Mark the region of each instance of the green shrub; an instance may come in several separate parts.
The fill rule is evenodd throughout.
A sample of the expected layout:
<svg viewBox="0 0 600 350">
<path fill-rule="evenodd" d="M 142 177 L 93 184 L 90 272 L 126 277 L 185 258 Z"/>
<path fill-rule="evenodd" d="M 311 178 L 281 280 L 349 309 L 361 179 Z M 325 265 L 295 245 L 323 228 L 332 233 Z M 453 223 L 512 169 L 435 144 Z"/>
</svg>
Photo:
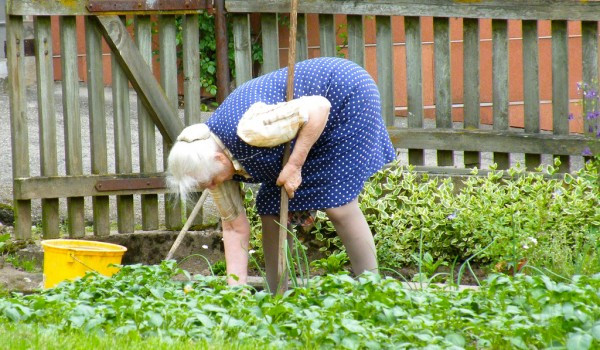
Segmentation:
<svg viewBox="0 0 600 350">
<path fill-rule="evenodd" d="M 492 170 L 485 176 L 469 176 L 460 188 L 455 188 L 449 177 L 443 180 L 424 174 L 418 174 L 411 168 L 392 166 L 377 173 L 366 184 L 359 198 L 361 208 L 375 236 L 379 262 L 382 267 L 394 269 L 414 264 L 414 255 L 418 252 L 422 234 L 422 251 L 431 255 L 432 261 L 462 262 L 479 252 L 472 262 L 480 264 L 497 265 L 500 270 L 510 270 L 525 264 L 567 275 L 575 273 L 594 273 L 600 271 L 600 195 L 598 171 L 600 161 L 588 162 L 583 169 L 573 175 L 567 174 L 561 177 L 556 172 L 558 162 L 543 171 L 531 173 L 518 166 L 505 171 Z M 330 253 L 343 250 L 343 246 L 325 212 L 319 212 L 311 235 Z M 254 194 L 249 190 L 246 196 L 253 234 L 252 249 L 260 250 L 260 224 L 252 205 Z"/>
</svg>

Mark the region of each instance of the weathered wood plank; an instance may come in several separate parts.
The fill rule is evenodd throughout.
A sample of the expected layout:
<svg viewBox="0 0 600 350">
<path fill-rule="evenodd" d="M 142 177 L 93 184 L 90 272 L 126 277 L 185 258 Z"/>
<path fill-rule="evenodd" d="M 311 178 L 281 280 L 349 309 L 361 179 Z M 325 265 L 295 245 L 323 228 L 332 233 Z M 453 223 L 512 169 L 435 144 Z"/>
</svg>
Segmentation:
<svg viewBox="0 0 600 350">
<path fill-rule="evenodd" d="M 159 47 L 161 48 L 159 56 L 160 62 L 161 82 L 166 95 L 171 113 L 177 116 L 178 102 L 177 79 L 176 29 L 175 16 L 159 16 Z M 179 229 L 182 225 L 182 206 L 180 201 L 175 201 L 169 200 L 168 196 L 165 196 L 165 226 L 169 229 Z M 163 165 L 166 170 L 167 167 L 167 159 L 172 144 L 164 139 L 163 146 Z"/>
<path fill-rule="evenodd" d="M 452 128 L 451 70 L 450 67 L 450 30 L 449 19 L 444 17 L 435 17 L 433 21 L 434 33 L 434 75 L 436 115 L 436 128 Z M 438 166 L 452 166 L 454 163 L 453 156 L 453 152 L 443 148 L 437 151 L 437 162 Z"/>
<path fill-rule="evenodd" d="M 132 173 L 131 125 L 129 97 L 129 86 L 126 75 L 121 67 L 118 63 L 114 52 L 112 55 L 112 85 L 113 107 L 115 154 L 115 167 L 116 173 L 123 174 Z M 135 228 L 134 215 L 133 196 L 129 195 L 117 196 L 117 228 L 119 233 L 133 233 Z M 123 22 L 126 19 L 122 18 Z"/>
<path fill-rule="evenodd" d="M 348 47 L 348 58 L 352 61 L 358 64 L 363 67 L 365 67 L 365 51 L 364 34 L 363 15 L 348 15 L 347 18 Z"/>
<path fill-rule="evenodd" d="M 568 122 L 569 104 L 568 88 L 569 84 L 568 53 L 568 42 L 567 21 L 552 21 L 552 98 L 553 126 L 553 134 L 564 135 L 569 134 L 569 126 Z M 561 164 L 559 168 L 559 172 L 568 172 L 570 168 L 570 157 L 560 156 Z"/>
<path fill-rule="evenodd" d="M 144 103 L 138 95 L 138 126 L 140 173 L 151 173 L 157 171 L 156 152 L 156 142 L 155 127 Z M 136 16 L 134 25 L 136 45 L 150 70 L 152 70 L 152 25 L 150 16 Z M 159 222 L 158 205 L 158 196 L 154 194 L 141 195 L 142 230 L 154 230 L 158 229 Z M 198 35 L 196 29 L 196 46 L 198 42 Z M 196 75 L 196 79 L 200 78 Z"/>
<path fill-rule="evenodd" d="M 66 162 L 66 171 L 67 175 L 79 175 L 83 174 L 82 157 L 81 122 L 80 118 L 79 93 L 79 84 L 77 54 L 77 45 L 76 20 L 74 16 L 64 16 L 60 18 L 60 42 L 62 77 L 63 108 Z M 84 197 L 71 197 L 67 199 L 68 221 L 68 231 L 70 237 L 81 237 L 85 234 L 84 209 Z"/>
<path fill-rule="evenodd" d="M 463 21 L 463 69 L 464 74 L 463 79 L 464 127 L 466 129 L 479 129 L 480 125 L 480 112 L 479 69 L 479 20 L 472 18 L 465 18 Z M 466 168 L 472 168 L 474 167 L 481 168 L 481 157 L 479 152 L 464 151 L 464 164 Z"/>
<path fill-rule="evenodd" d="M 297 24 L 296 47 L 296 63 L 308 59 L 308 45 L 307 26 L 306 22 L 307 20 L 305 14 L 297 14 Z"/>
<path fill-rule="evenodd" d="M 51 32 L 50 17 L 46 16 L 38 16 L 34 18 L 34 34 L 36 63 L 38 114 L 40 157 L 40 172 L 42 176 L 54 176 L 58 174 L 56 131 L 56 115 L 54 105 L 54 79 L 52 59 L 52 39 Z M 58 238 L 60 233 L 59 228 L 60 223 L 58 199 L 42 199 L 42 233 L 44 238 Z"/>
<path fill-rule="evenodd" d="M 437 149 L 444 148 L 454 150 L 493 152 L 499 150 L 509 153 L 536 153 L 543 154 L 548 153 L 564 155 L 580 155 L 585 146 L 589 146 L 592 152 L 600 152 L 600 141 L 579 135 L 557 135 L 536 133 L 532 134 L 511 132 L 511 131 L 475 130 L 453 129 L 455 130 L 444 129 L 396 128 L 387 128 L 395 147 L 410 148 L 420 147 L 428 149 Z"/>
<path fill-rule="evenodd" d="M 238 87 L 248 80 L 252 79 L 252 66 L 251 45 L 249 15 L 245 14 L 237 15 L 232 15 L 234 47 L 234 55 L 236 71 L 236 75 L 235 80 Z"/>
<path fill-rule="evenodd" d="M 199 52 L 199 27 L 197 15 L 188 15 L 183 17 L 183 63 L 184 85 L 184 121 L 186 125 L 190 125 L 202 122 L 201 117 L 200 103 L 201 99 L 200 73 Z M 198 225 L 202 225 L 202 208 L 191 224 Z M 186 217 L 189 217 L 194 207 L 189 205 L 186 208 Z"/>
<path fill-rule="evenodd" d="M 8 15 L 6 19 L 6 33 L 8 81 L 10 89 L 8 89 L 10 106 L 12 167 L 13 180 L 20 177 L 28 177 L 30 173 L 29 162 L 29 143 L 25 86 L 24 53 L 24 42 L 23 17 Z M 31 235 L 31 202 L 27 200 L 21 200 L 14 195 L 15 232 L 16 239 L 29 239 Z"/>
<path fill-rule="evenodd" d="M 523 84 L 524 106 L 524 124 L 525 132 L 530 133 L 539 133 L 540 129 L 539 85 L 539 69 L 538 65 L 539 59 L 538 38 L 537 21 L 522 21 L 523 43 Z M 525 154 L 525 165 L 528 170 L 532 170 L 539 166 L 541 162 L 541 154 Z"/>
<path fill-rule="evenodd" d="M 48 177 L 42 177 L 20 178 L 15 179 L 14 195 L 16 199 L 25 200 L 43 198 L 60 198 L 76 196 L 92 196 L 95 198 L 108 198 L 109 195 L 127 195 L 150 194 L 163 194 L 168 192 L 165 183 L 165 173 L 131 173 L 133 174 L 89 175 L 80 175 Z M 99 182 L 109 180 L 130 180 L 133 179 L 141 179 L 153 181 L 161 181 L 162 185 L 158 188 L 115 190 L 110 191 L 100 190 L 96 187 Z"/>
<path fill-rule="evenodd" d="M 600 3 L 592 1 L 555 0 L 551 1 L 543 0 L 497 0 L 475 1 L 435 0 L 384 0 L 354 1 L 322 0 L 299 2 L 298 13 L 382 15 L 458 17 L 518 19 L 554 19 L 577 20 L 597 20 L 600 16 Z M 248 13 L 257 12 L 284 13 L 289 12 L 289 0 L 227 0 L 226 5 L 227 11 L 231 13 L 237 12 Z"/>
<path fill-rule="evenodd" d="M 387 16 L 376 16 L 376 35 L 377 45 L 376 49 L 377 61 L 377 73 L 378 79 L 377 83 L 381 98 L 381 112 L 387 126 L 393 126 L 395 116 L 394 93 L 394 78 L 392 42 L 391 17 Z"/>
<path fill-rule="evenodd" d="M 494 130 L 508 130 L 508 109 L 509 105 L 508 94 L 508 21 L 500 19 L 494 19 L 492 22 L 492 38 L 493 44 L 492 62 L 493 118 L 493 126 Z M 499 169 L 508 169 L 510 165 L 509 153 L 505 152 L 495 152 L 493 158 Z"/>
<path fill-rule="evenodd" d="M 263 62 L 262 73 L 265 74 L 279 69 L 279 38 L 277 14 L 261 14 L 261 32 L 262 36 Z"/>
<path fill-rule="evenodd" d="M 92 174 L 104 174 L 108 173 L 107 139 L 106 128 L 105 101 L 103 77 L 102 42 L 102 37 L 91 17 L 85 17 L 86 58 L 88 93 L 89 118 L 90 132 L 91 154 L 91 170 Z M 110 234 L 109 200 L 109 196 L 98 196 L 92 198 L 93 204 L 94 236 L 106 236 Z"/>
<path fill-rule="evenodd" d="M 583 70 L 582 75 L 583 81 L 590 86 L 594 86 L 597 90 L 598 84 L 598 22 L 594 21 L 584 21 L 582 24 L 582 66 Z M 595 137 L 595 133 L 594 129 L 589 130 L 592 125 L 592 120 L 585 117 L 587 113 L 592 111 L 592 104 L 586 103 L 583 111 L 584 121 L 584 133 L 588 136 Z"/>
<path fill-rule="evenodd" d="M 99 27 L 108 44 L 114 52 L 117 59 L 132 85 L 147 107 L 152 119 L 164 138 L 169 142 L 174 141 L 184 127 L 183 123 L 174 112 L 169 101 L 147 65 L 125 27 L 118 17 L 114 16 L 99 16 L 97 18 Z"/>
<path fill-rule="evenodd" d="M 50 1 L 38 0 L 8 0 L 7 5 L 8 13 L 17 15 L 32 16 L 40 15 L 47 16 L 81 16 L 96 15 L 100 14 L 105 15 L 154 15 L 158 12 L 156 10 L 134 11 L 114 11 L 89 13 L 87 7 L 89 0 L 54 0 Z M 196 14 L 204 10 L 187 10 L 172 10 L 160 11 L 161 14 Z M 147 0 L 143 2 L 152 2 Z"/>
<path fill-rule="evenodd" d="M 404 21 L 406 41 L 406 76 L 407 85 L 406 89 L 407 93 L 408 125 L 409 128 L 423 128 L 423 108 L 422 75 L 422 61 L 421 34 L 420 17 L 404 17 Z M 424 151 L 420 145 L 417 149 L 408 149 L 408 160 L 410 164 L 417 165 L 424 165 Z"/>
<path fill-rule="evenodd" d="M 319 24 L 320 46 L 320 57 L 332 57 L 336 56 L 336 38 L 335 31 L 334 16 L 329 14 L 319 14 Z"/>
</svg>

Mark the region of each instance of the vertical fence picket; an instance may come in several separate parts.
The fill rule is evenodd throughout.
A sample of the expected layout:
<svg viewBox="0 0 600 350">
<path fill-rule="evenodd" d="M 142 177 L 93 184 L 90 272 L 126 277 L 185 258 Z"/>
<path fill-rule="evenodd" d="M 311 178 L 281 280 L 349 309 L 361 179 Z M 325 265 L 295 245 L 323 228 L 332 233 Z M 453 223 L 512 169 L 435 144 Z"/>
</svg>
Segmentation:
<svg viewBox="0 0 600 350">
<path fill-rule="evenodd" d="M 115 156 L 115 169 L 117 174 L 125 174 L 132 173 L 131 125 L 130 114 L 129 91 L 129 85 L 128 80 L 115 55 L 113 53 L 112 60 L 112 85 L 114 128 Z M 130 233 L 134 232 L 134 216 L 133 195 L 117 195 L 117 225 L 119 233 Z M 120 19 L 124 22 L 124 17 Z"/>
<path fill-rule="evenodd" d="M 538 37 L 537 20 L 526 20 L 522 22 L 523 44 L 523 83 L 524 105 L 524 131 L 527 133 L 540 133 L 540 128 L 539 85 L 539 70 L 538 66 L 539 60 Z M 525 165 L 528 170 L 532 171 L 541 164 L 541 154 L 525 154 Z"/>
<path fill-rule="evenodd" d="M 202 122 L 201 118 L 200 103 L 201 99 L 200 82 L 199 47 L 199 30 L 198 15 L 185 15 L 182 20 L 183 54 L 184 96 L 184 121 L 186 126 Z M 201 210 L 191 223 L 194 225 L 201 225 L 203 216 Z M 186 217 L 189 217 L 193 209 L 191 204 L 186 207 Z"/>
<path fill-rule="evenodd" d="M 336 38 L 335 31 L 334 16 L 329 14 L 319 14 L 319 25 L 320 47 L 320 57 L 332 57 L 336 56 Z"/>
<path fill-rule="evenodd" d="M 394 86 L 393 77 L 394 79 L 393 62 L 391 20 L 391 16 L 376 16 L 376 38 L 377 44 L 376 48 L 377 62 L 377 66 L 378 86 L 381 98 L 382 114 L 387 126 L 393 126 L 394 120 Z"/>
<path fill-rule="evenodd" d="M 42 176 L 58 176 L 57 155 L 57 146 L 56 115 L 54 105 L 54 76 L 53 71 L 51 21 L 49 16 L 36 16 L 34 20 L 34 29 L 37 85 L 40 159 L 40 172 Z M 59 227 L 60 222 L 59 211 L 59 198 L 51 198 L 42 200 L 42 232 L 44 238 L 58 238 L 60 234 Z"/>
<path fill-rule="evenodd" d="M 252 64 L 250 31 L 250 27 L 248 14 L 234 14 L 232 19 L 233 25 L 234 53 L 236 72 L 236 86 L 239 86 L 252 78 Z"/>
<path fill-rule="evenodd" d="M 594 21 L 582 21 L 582 67 L 583 71 L 582 78 L 585 83 L 597 90 L 599 86 L 598 77 L 598 22 Z M 583 111 L 584 129 L 584 134 L 589 137 L 594 137 L 599 130 L 595 130 L 592 124 L 592 120 L 586 117 L 588 113 L 592 111 L 592 103 L 586 103 Z M 586 156 L 586 161 L 590 158 Z"/>
<path fill-rule="evenodd" d="M 436 128 L 452 128 L 452 114 L 450 56 L 450 27 L 448 18 L 437 17 L 433 19 L 434 29 L 434 67 L 436 118 Z M 452 151 L 444 150 L 437 150 L 437 162 L 438 166 L 451 166 L 454 164 Z"/>
<path fill-rule="evenodd" d="M 568 117 L 569 109 L 569 98 L 568 93 L 569 89 L 568 70 L 568 42 L 567 21 L 561 20 L 556 20 L 551 23 L 552 31 L 552 87 L 553 133 L 557 135 L 569 135 Z M 570 156 L 559 155 L 561 162 L 559 169 L 560 172 L 568 172 L 570 167 Z"/>
<path fill-rule="evenodd" d="M 408 122 L 408 128 L 423 128 L 423 102 L 422 79 L 422 55 L 421 32 L 420 17 L 406 16 L 404 19 L 406 38 L 406 67 Z M 408 163 L 414 165 L 424 165 L 424 149 L 408 149 Z"/>
<path fill-rule="evenodd" d="M 102 43 L 102 36 L 91 17 L 85 17 L 85 24 L 86 58 L 90 133 L 91 155 L 91 170 L 92 174 L 108 174 L 107 140 L 104 87 L 103 76 Z M 110 234 L 109 196 L 94 196 L 92 200 L 93 202 L 93 218 L 94 226 L 93 228 L 95 236 L 106 236 Z"/>
<path fill-rule="evenodd" d="M 177 66 L 176 45 L 176 30 L 175 17 L 171 15 L 161 15 L 159 18 L 159 41 L 160 53 L 159 55 L 160 63 L 161 83 L 167 98 L 170 103 L 175 115 L 178 115 Z M 169 200 L 168 194 L 165 199 L 165 224 L 168 229 L 176 229 L 181 227 L 182 221 L 181 203 L 178 201 Z M 172 145 L 165 142 L 163 144 L 163 165 L 166 170 L 168 155 Z"/>
<path fill-rule="evenodd" d="M 140 173 L 153 173 L 157 171 L 156 154 L 156 142 L 155 127 L 146 108 L 142 102 L 139 96 L 137 100 L 138 126 Z M 134 22 L 134 27 L 136 44 L 142 56 L 152 71 L 152 26 L 150 16 L 136 16 Z M 159 222 L 158 217 L 158 195 L 154 194 L 145 194 L 141 196 L 142 230 L 154 230 L 158 229 Z"/>
<path fill-rule="evenodd" d="M 493 130 L 508 130 L 508 109 L 509 105 L 508 94 L 508 24 L 507 20 L 501 19 L 492 19 L 492 81 L 493 109 Z M 493 156 L 493 160 L 497 165 L 498 169 L 508 169 L 510 165 L 509 154 L 504 152 L 494 152 Z"/>
<path fill-rule="evenodd" d="M 358 64 L 363 67 L 365 66 L 364 56 L 365 56 L 364 28 L 362 15 L 347 15 L 348 45 L 348 58 L 352 61 Z"/>
<path fill-rule="evenodd" d="M 77 45 L 76 20 L 75 16 L 60 16 L 60 34 L 61 56 L 63 107 L 65 138 L 66 162 L 66 171 L 67 175 L 83 175 L 82 156 L 81 125 L 79 99 L 79 80 L 77 68 Z M 85 234 L 84 211 L 84 197 L 71 197 L 67 199 L 68 215 L 68 228 L 70 237 L 81 237 Z"/>
<path fill-rule="evenodd" d="M 298 13 L 297 18 L 297 25 L 296 48 L 296 63 L 307 59 L 308 58 L 307 19 L 305 14 Z"/>
<path fill-rule="evenodd" d="M 479 20 L 472 18 L 465 18 L 463 21 L 463 70 L 464 74 L 463 81 L 464 129 L 480 129 L 480 112 L 479 67 Z M 472 151 L 464 151 L 464 164 L 465 168 L 472 168 L 474 167 L 481 168 L 481 159 L 480 152 Z"/>
<path fill-rule="evenodd" d="M 25 83 L 24 54 L 24 40 L 23 17 L 19 16 L 7 15 L 6 25 L 7 45 L 7 66 L 9 74 L 9 83 L 10 89 L 8 89 L 10 105 L 11 125 L 11 132 L 12 136 L 11 141 L 13 179 L 30 176 L 29 155 L 29 145 Z M 14 201 L 15 227 L 14 233 L 17 239 L 29 239 L 31 236 L 31 200 L 20 200 L 16 197 Z"/>
<path fill-rule="evenodd" d="M 265 74 L 273 71 L 279 69 L 279 38 L 278 27 L 277 14 L 263 14 L 261 16 L 261 25 L 263 56 L 263 64 L 262 73 Z"/>
</svg>

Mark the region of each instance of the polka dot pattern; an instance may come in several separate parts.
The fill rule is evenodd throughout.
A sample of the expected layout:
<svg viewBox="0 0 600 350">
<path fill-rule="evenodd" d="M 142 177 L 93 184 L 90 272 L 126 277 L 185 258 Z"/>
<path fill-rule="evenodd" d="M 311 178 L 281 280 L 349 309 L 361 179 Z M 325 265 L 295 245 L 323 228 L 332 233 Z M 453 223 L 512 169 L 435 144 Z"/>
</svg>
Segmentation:
<svg viewBox="0 0 600 350">
<path fill-rule="evenodd" d="M 331 57 L 304 60 L 295 65 L 294 98 L 305 96 L 319 95 L 328 99 L 332 105 L 328 121 L 322 134 L 310 151 L 302 170 L 303 182 L 289 203 L 290 212 L 339 207 L 355 199 L 364 186 L 364 182 L 385 164 L 394 160 L 395 153 L 381 116 L 379 92 L 372 78 L 362 67 L 348 60 Z M 270 104 L 286 101 L 287 67 L 248 81 L 236 89 L 215 112 L 207 122 L 209 127 L 223 142 L 251 176 L 251 180 L 233 177 L 239 181 L 262 183 L 257 198 L 257 209 L 260 215 L 279 214 L 280 200 L 280 189 L 275 182 L 282 168 L 283 145 L 271 148 L 261 148 L 248 145 L 237 136 L 236 129 L 242 114 L 254 103 L 260 101 Z"/>
</svg>

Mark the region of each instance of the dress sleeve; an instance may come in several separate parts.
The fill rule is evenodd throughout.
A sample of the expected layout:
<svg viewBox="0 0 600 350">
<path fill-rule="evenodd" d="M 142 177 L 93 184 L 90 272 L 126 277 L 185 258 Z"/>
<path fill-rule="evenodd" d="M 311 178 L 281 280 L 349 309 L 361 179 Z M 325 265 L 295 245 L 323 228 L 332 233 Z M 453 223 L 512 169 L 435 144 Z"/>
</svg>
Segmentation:
<svg viewBox="0 0 600 350">
<path fill-rule="evenodd" d="M 212 190 L 209 190 L 212 196 L 221 218 L 223 222 L 228 222 L 233 220 L 246 211 L 243 206 L 243 200 L 239 182 L 230 180 L 222 183 Z"/>
<path fill-rule="evenodd" d="M 273 105 L 268 105 L 262 102 L 258 102 L 252 105 L 244 114 L 240 120 L 237 129 L 238 136 L 245 142 L 253 146 L 260 147 L 274 147 L 289 141 L 295 137 L 303 124 L 307 122 L 309 118 L 307 104 L 311 102 L 311 96 L 305 96 L 288 102 L 284 102 Z"/>
</svg>

